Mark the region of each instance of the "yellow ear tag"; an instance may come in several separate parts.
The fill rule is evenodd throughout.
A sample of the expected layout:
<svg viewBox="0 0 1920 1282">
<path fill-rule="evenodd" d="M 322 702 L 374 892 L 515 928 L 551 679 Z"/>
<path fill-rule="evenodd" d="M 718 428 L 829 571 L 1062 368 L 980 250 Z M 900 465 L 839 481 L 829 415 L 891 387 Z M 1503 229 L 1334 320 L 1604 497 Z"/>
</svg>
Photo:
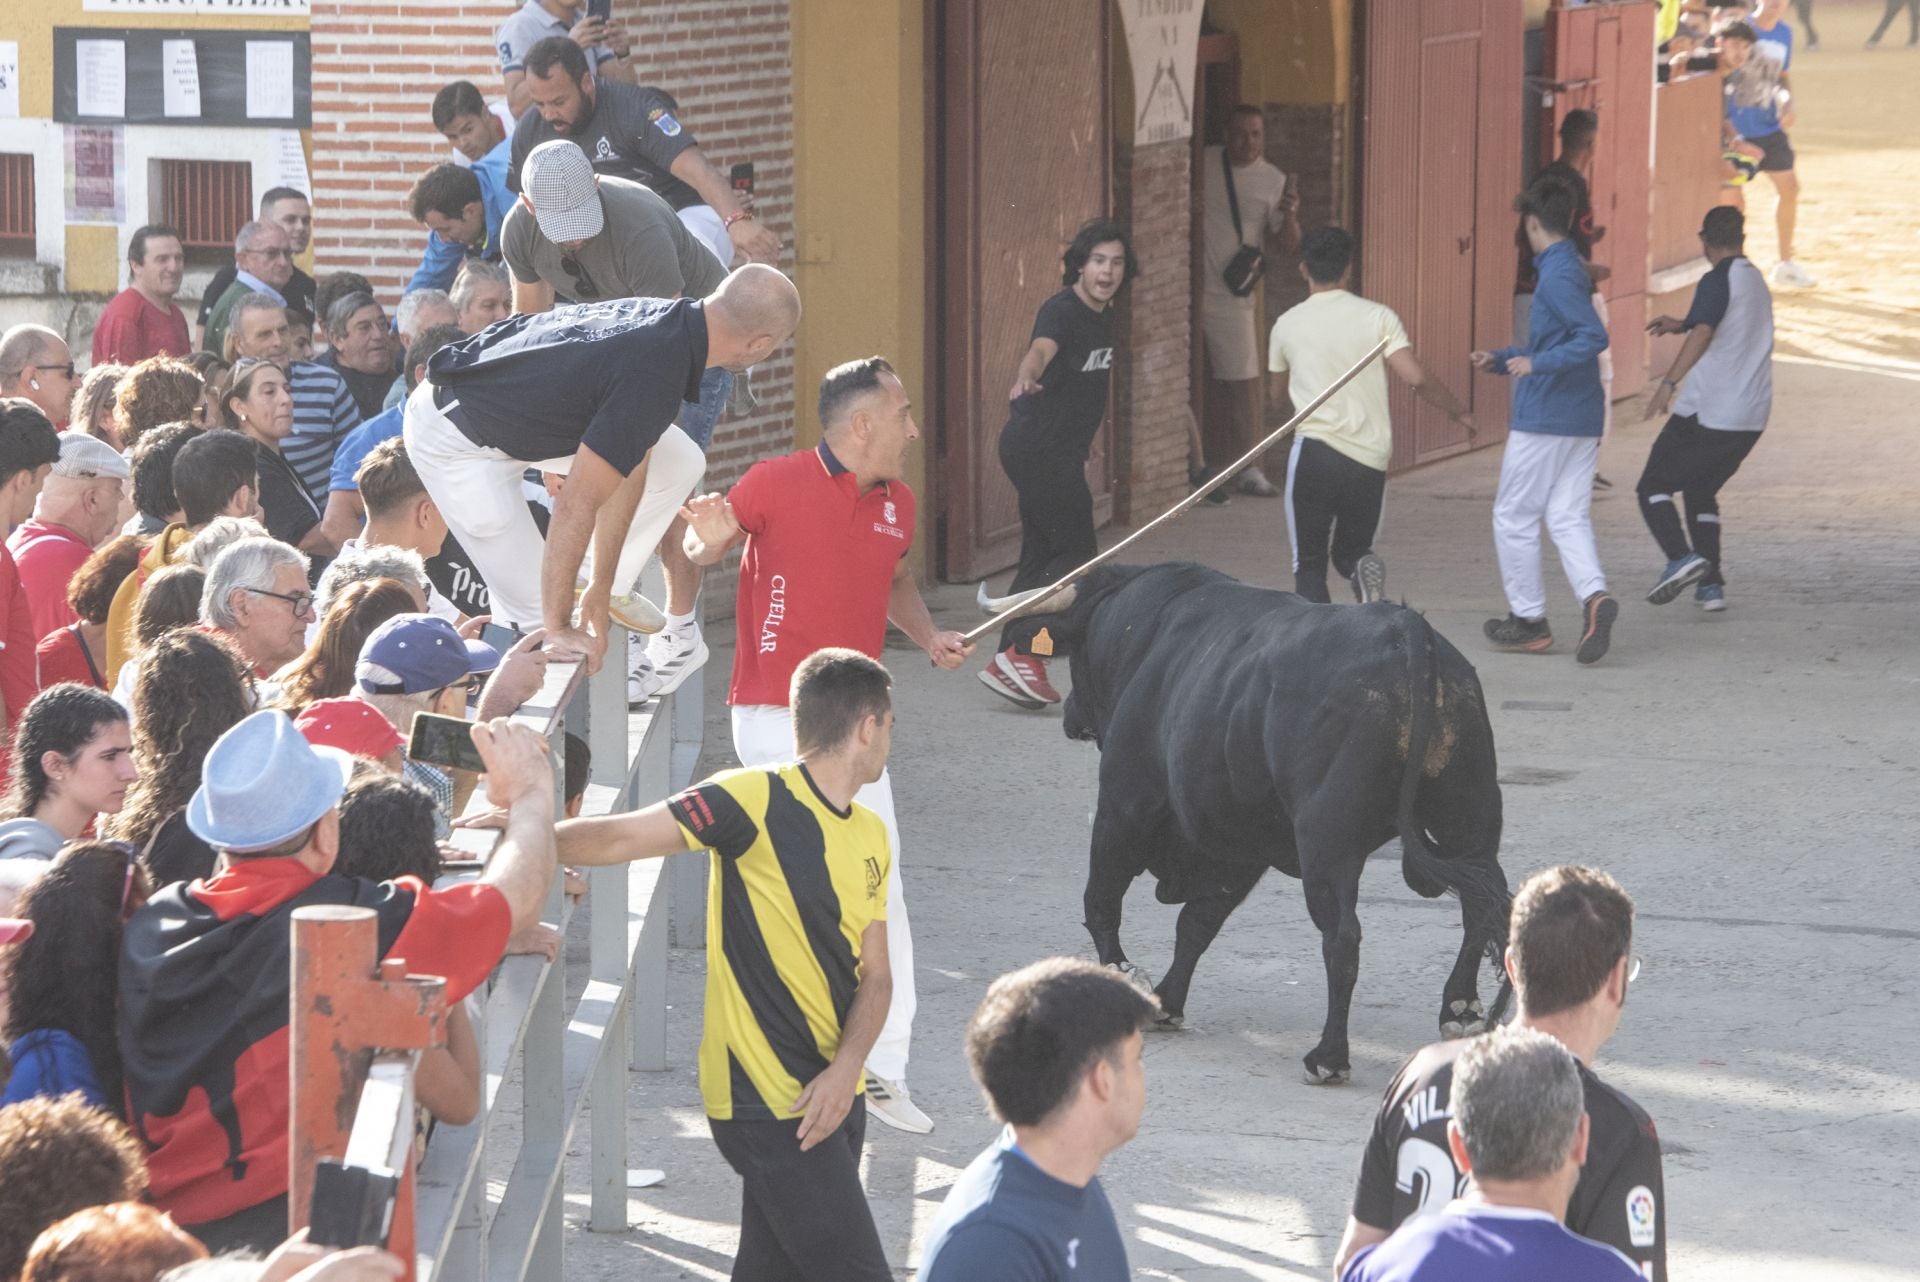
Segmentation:
<svg viewBox="0 0 1920 1282">
<path fill-rule="evenodd" d="M 1042 628 L 1035 636 L 1030 644 L 1031 652 L 1042 657 L 1054 655 L 1055 645 L 1050 633 L 1046 628 Z"/>
</svg>

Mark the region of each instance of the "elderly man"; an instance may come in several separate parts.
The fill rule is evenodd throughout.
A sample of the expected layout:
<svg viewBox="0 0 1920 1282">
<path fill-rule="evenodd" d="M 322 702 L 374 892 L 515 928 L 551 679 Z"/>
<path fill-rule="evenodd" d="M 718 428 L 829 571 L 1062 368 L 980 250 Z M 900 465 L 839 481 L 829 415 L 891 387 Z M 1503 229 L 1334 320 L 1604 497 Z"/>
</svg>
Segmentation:
<svg viewBox="0 0 1920 1282">
<path fill-rule="evenodd" d="M 456 322 L 463 333 L 471 335 L 512 314 L 512 286 L 507 268 L 502 264 L 470 259 L 463 266 L 450 292 L 450 299 L 456 312 Z"/>
<path fill-rule="evenodd" d="M 294 188 L 277 187 L 268 190 L 259 201 L 259 220 L 279 226 L 286 234 L 291 250 L 296 258 L 307 250 L 311 239 L 312 221 L 311 207 L 305 195 Z M 202 344 L 213 307 L 236 279 L 237 265 L 230 264 L 221 268 L 209 282 L 203 294 L 197 321 L 196 344 Z M 315 308 L 315 281 L 296 266 L 291 272 L 284 293 L 287 304 L 300 313 L 311 316 Z"/>
<path fill-rule="evenodd" d="M 217 299 L 207 314 L 203 349 L 225 358 L 227 337 L 235 304 L 242 298 L 255 293 L 265 294 L 279 306 L 291 306 L 288 292 L 294 266 L 294 251 L 287 233 L 276 223 L 255 220 L 244 225 L 235 236 L 235 279 Z"/>
<path fill-rule="evenodd" d="M 510 319 L 438 352 L 406 406 L 404 433 L 411 461 L 489 587 L 496 621 L 547 626 L 547 646 L 561 658 L 584 658 L 595 671 L 604 655 L 616 594 L 625 596 L 704 469 L 700 450 L 673 422 L 710 367 L 740 370 L 767 358 L 789 339 L 801 315 L 798 293 L 782 274 L 754 263 L 735 272 L 703 300 L 628 299 Z M 529 464 L 566 475 L 544 543 L 522 495 L 522 476 Z M 636 606 L 626 617 L 656 632 L 665 622 L 656 608 Z M 590 541 L 596 549 L 576 625 L 573 612 Z"/>
<path fill-rule="evenodd" d="M 129 240 L 127 252 L 129 285 L 106 306 L 96 324 L 92 341 L 92 364 L 112 362 L 131 365 L 152 356 L 165 355 L 186 359 L 193 350 L 184 313 L 174 302 L 184 278 L 184 251 L 180 233 L 170 225 L 158 224 L 139 227 Z"/>
<path fill-rule="evenodd" d="M 591 140 L 594 169 L 604 175 L 625 178 L 650 187 L 668 201 L 692 233 L 710 248 L 724 267 L 732 266 L 737 252 L 752 261 L 775 264 L 781 249 L 779 238 L 744 207 L 728 181 L 703 154 L 692 134 L 678 118 L 678 105 L 661 89 L 624 84 L 589 72 L 586 56 L 578 45 L 566 39 L 545 39 L 529 50 L 524 61 L 532 109 L 523 111 L 515 130 L 508 179 L 513 190 L 520 191 L 525 160 L 537 146 L 555 139 Z"/>
<path fill-rule="evenodd" d="M 126 460 L 103 441 L 80 433 L 65 433 L 60 440 L 60 454 L 37 499 L 32 518 L 15 528 L 7 541 L 32 618 L 35 637 L 41 638 L 78 620 L 67 599 L 69 583 L 97 546 L 112 536 L 119 525 L 123 491 L 131 472 Z"/>
<path fill-rule="evenodd" d="M 395 404 L 364 422 L 340 441 L 329 470 L 329 487 L 322 525 L 330 537 L 342 546 L 360 534 L 365 515 L 356 478 L 359 467 L 377 445 L 402 433 L 404 404 Z M 404 391 L 409 392 L 424 378 L 423 367 L 442 348 L 465 337 L 455 325 L 438 325 L 418 335 L 402 355 Z"/>
<path fill-rule="evenodd" d="M 8 329 L 0 338 L 0 397 L 22 398 L 31 402 L 58 428 L 66 424 L 75 386 L 73 358 L 65 341 L 54 330 L 35 324 L 22 324 Z"/>
<path fill-rule="evenodd" d="M 393 380 L 396 361 L 390 322 L 384 310 L 371 294 L 354 292 L 333 301 L 324 320 L 329 347 L 315 362 L 337 372 L 347 385 L 362 420 L 380 413 Z"/>
<path fill-rule="evenodd" d="M 394 330 L 401 347 L 396 354 L 403 363 L 407 353 L 422 334 L 431 329 L 458 325 L 458 312 L 446 291 L 429 287 L 405 294 L 395 313 Z M 403 367 L 393 379 L 382 405 L 382 411 L 391 411 L 400 406 L 412 385 Z"/>
<path fill-rule="evenodd" d="M 491 801 L 506 812 L 506 832 L 477 882 L 435 890 L 410 877 L 379 883 L 336 875 L 340 800 L 355 762 L 346 752 L 310 746 L 283 713 L 264 710 L 238 723 L 211 747 L 185 817 L 190 831 L 222 854 L 218 870 L 208 881 L 179 882 L 157 893 L 126 925 L 120 970 L 120 1031 L 130 1119 L 148 1144 L 152 1200 L 215 1249 L 273 1247 L 286 1233 L 289 1129 L 288 1052 L 291 918 L 297 907 L 326 904 L 369 907 L 379 916 L 383 953 L 405 958 L 414 972 L 445 976 L 449 1002 L 464 1000 L 499 963 L 511 933 L 537 920 L 553 873 L 554 786 L 539 736 L 504 719 L 473 727 Z M 438 1080 L 422 1074 L 416 1086 L 429 1113 L 451 1102 L 435 1096 Z"/>
<path fill-rule="evenodd" d="M 248 537 L 231 544 L 219 554 L 208 571 L 200 607 L 200 624 L 232 643 L 259 678 L 266 678 L 304 651 L 306 626 L 313 620 L 313 595 L 309 588 L 307 556 L 292 547 L 269 537 Z"/>
<path fill-rule="evenodd" d="M 318 362 L 293 359 L 287 311 L 265 294 L 249 296 L 235 302 L 233 313 L 235 357 L 271 361 L 286 371 L 293 402 L 293 432 L 282 441 L 282 454 L 316 504 L 324 506 L 331 461 L 341 441 L 363 421 L 357 402 L 340 371 Z"/>
<path fill-rule="evenodd" d="M 1446 1131 L 1447 1153 L 1472 1183 L 1439 1214 L 1424 1216 L 1354 1258 L 1341 1275 L 1345 1282 L 1447 1282 L 1464 1277 L 1486 1282 L 1527 1282 L 1546 1277 L 1561 1282 L 1634 1282 L 1642 1276 L 1631 1261 L 1612 1248 L 1576 1235 L 1563 1222 L 1590 1145 L 1589 1117 L 1584 1113 L 1579 1064 L 1563 1045 L 1544 1033 L 1522 1028 L 1503 1028 L 1467 1043 L 1456 1063 Z"/>
<path fill-rule="evenodd" d="M 463 262 L 473 259 L 496 261 L 500 256 L 500 226 L 514 199 L 506 181 L 510 152 L 500 147 L 467 168 L 448 163 L 437 164 L 415 183 L 408 200 L 411 217 L 430 232 L 419 266 L 407 284 L 408 292 L 425 288 L 447 289 L 452 285 Z"/>
</svg>

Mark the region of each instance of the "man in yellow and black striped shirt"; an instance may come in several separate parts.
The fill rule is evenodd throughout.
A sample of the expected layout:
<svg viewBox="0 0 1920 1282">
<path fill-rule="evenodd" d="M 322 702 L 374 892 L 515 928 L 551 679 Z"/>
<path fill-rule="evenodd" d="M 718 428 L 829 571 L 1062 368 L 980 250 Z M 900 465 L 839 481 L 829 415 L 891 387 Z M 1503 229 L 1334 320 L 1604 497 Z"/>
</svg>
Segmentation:
<svg viewBox="0 0 1920 1282">
<path fill-rule="evenodd" d="M 892 1278 L 859 1181 L 864 1136 L 863 1065 L 885 1019 L 892 986 L 885 939 L 890 846 L 881 818 L 852 801 L 857 790 L 881 777 L 891 741 L 890 680 L 883 666 L 856 651 L 817 651 L 793 676 L 791 699 L 798 761 L 783 766 L 723 772 L 665 802 L 628 814 L 567 821 L 559 826 L 559 855 L 571 865 L 605 865 L 703 848 L 714 851 L 709 888 L 705 1023 L 700 1052 L 700 1085 L 715 1144 L 744 1181 L 741 1239 L 732 1275 L 738 1281 L 886 1282 Z"/>
</svg>

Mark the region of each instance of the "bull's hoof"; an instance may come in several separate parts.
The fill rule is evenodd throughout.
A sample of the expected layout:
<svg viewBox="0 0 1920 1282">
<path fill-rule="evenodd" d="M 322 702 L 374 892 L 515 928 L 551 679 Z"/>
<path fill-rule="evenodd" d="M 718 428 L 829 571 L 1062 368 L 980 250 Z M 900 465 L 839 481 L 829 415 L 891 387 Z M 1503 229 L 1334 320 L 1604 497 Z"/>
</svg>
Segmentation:
<svg viewBox="0 0 1920 1282">
<path fill-rule="evenodd" d="M 1475 999 L 1454 999 L 1447 1003 L 1439 1022 L 1439 1027 L 1442 1038 L 1450 1040 L 1476 1036 L 1488 1030 L 1489 1024 L 1486 1012 L 1480 1001 Z"/>
<path fill-rule="evenodd" d="M 1178 1032 L 1182 1030 L 1184 1025 L 1184 1015 L 1180 1013 L 1163 1013 L 1155 1019 L 1149 1027 L 1149 1031 L 1164 1032 Z"/>
<path fill-rule="evenodd" d="M 1310 1085 L 1338 1085 L 1348 1083 L 1351 1073 L 1350 1063 L 1334 1064 L 1323 1059 L 1320 1052 L 1316 1050 L 1304 1057 L 1304 1081 Z"/>
<path fill-rule="evenodd" d="M 1110 968 L 1114 969 L 1124 976 L 1136 987 L 1149 996 L 1155 996 L 1154 984 L 1150 974 L 1145 968 L 1129 961 L 1124 963 L 1110 964 Z"/>
</svg>

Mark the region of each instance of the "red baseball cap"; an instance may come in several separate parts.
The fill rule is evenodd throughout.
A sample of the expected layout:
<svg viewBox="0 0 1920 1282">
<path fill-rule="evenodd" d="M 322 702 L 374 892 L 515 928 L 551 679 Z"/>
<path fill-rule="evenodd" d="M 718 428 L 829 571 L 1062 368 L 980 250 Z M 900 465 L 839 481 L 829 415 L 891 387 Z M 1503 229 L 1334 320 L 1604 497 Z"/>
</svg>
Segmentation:
<svg viewBox="0 0 1920 1282">
<path fill-rule="evenodd" d="M 0 945 L 10 944 L 22 941 L 30 937 L 34 931 L 34 925 L 30 920 L 17 918 L 0 917 Z"/>
<path fill-rule="evenodd" d="M 361 699 L 348 696 L 316 701 L 308 706 L 295 721 L 295 725 L 311 745 L 331 747 L 377 760 L 404 746 L 405 740 L 380 711 Z"/>
</svg>

